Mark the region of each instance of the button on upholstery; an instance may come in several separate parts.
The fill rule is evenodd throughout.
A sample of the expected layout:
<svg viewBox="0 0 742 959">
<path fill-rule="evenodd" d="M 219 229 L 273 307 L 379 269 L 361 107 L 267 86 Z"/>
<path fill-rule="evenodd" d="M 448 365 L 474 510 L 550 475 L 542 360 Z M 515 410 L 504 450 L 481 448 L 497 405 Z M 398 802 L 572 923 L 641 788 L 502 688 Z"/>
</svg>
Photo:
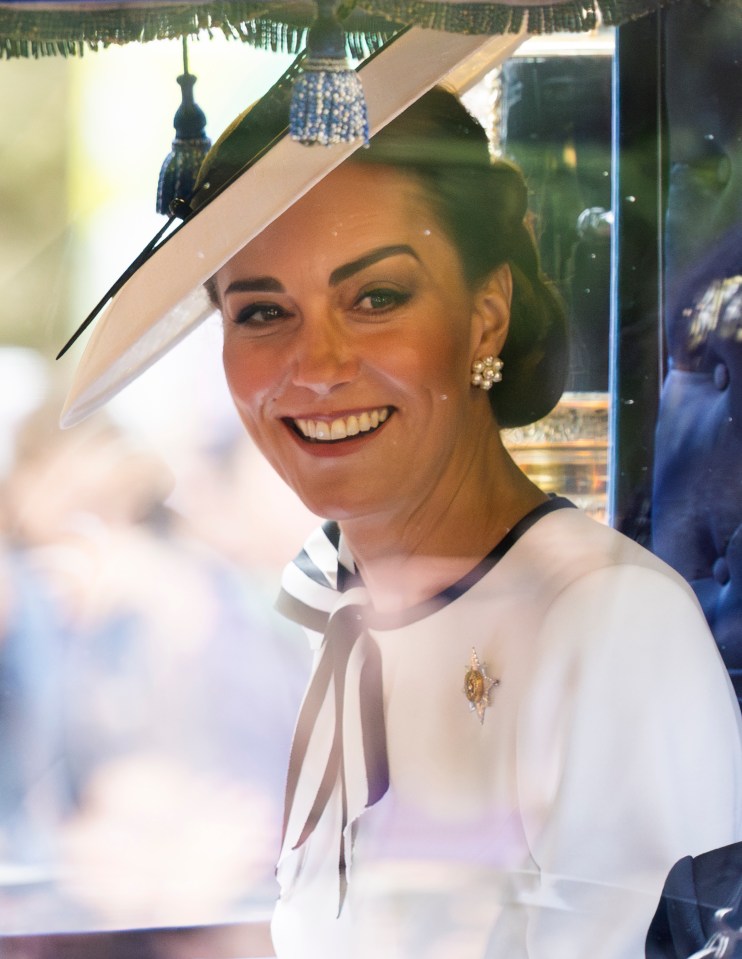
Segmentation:
<svg viewBox="0 0 742 959">
<path fill-rule="evenodd" d="M 715 580 L 721 585 L 726 585 L 730 579 L 730 572 L 728 563 L 725 557 L 719 557 L 715 562 L 713 566 L 713 575 Z"/>
<path fill-rule="evenodd" d="M 729 381 L 729 371 L 725 363 L 718 363 L 714 369 L 713 377 L 716 388 L 721 391 L 727 388 Z"/>
</svg>

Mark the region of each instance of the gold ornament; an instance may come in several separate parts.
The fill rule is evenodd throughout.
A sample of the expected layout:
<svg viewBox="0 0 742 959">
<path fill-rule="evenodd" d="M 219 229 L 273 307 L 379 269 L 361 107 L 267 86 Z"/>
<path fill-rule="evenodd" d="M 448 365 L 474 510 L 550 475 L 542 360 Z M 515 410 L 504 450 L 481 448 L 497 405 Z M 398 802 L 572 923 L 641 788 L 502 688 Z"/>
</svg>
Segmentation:
<svg viewBox="0 0 742 959">
<path fill-rule="evenodd" d="M 469 703 L 469 709 L 476 712 L 482 725 L 486 709 L 490 706 L 489 697 L 490 691 L 500 685 L 500 680 L 491 678 L 487 673 L 485 664 L 480 663 L 478 655 L 474 647 L 472 647 L 470 661 L 465 674 L 463 691 Z"/>
</svg>

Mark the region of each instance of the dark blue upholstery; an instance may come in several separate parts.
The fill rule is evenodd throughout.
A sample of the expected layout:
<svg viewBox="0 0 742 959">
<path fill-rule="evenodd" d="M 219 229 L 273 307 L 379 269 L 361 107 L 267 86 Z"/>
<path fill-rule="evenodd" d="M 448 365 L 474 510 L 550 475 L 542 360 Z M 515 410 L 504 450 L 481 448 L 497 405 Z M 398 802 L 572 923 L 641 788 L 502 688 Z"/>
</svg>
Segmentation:
<svg viewBox="0 0 742 959">
<path fill-rule="evenodd" d="M 742 698 L 742 226 L 730 232 L 685 285 L 688 294 L 680 296 L 669 323 L 670 368 L 663 387 L 657 430 L 653 511 L 653 549 L 687 578 L 695 589 L 734 682 L 738 697 Z"/>
<path fill-rule="evenodd" d="M 694 858 L 686 857 L 676 864 L 667 878 L 660 903 L 648 934 L 645 959 L 685 959 L 703 948 L 715 933 L 739 930 L 742 925 L 742 843 L 737 843 Z M 726 959 L 742 959 L 742 942 L 735 940 L 725 954 Z M 731 909 L 721 920 L 715 914 L 719 909 Z"/>
<path fill-rule="evenodd" d="M 687 2 L 671 8 L 667 15 L 667 63 L 666 90 L 670 161 L 666 247 L 666 325 L 668 369 L 662 392 L 656 437 L 652 522 L 653 550 L 689 580 L 699 597 L 739 696 L 742 701 L 742 112 L 738 93 L 742 88 L 742 16 L 724 5 L 709 7 Z"/>
</svg>

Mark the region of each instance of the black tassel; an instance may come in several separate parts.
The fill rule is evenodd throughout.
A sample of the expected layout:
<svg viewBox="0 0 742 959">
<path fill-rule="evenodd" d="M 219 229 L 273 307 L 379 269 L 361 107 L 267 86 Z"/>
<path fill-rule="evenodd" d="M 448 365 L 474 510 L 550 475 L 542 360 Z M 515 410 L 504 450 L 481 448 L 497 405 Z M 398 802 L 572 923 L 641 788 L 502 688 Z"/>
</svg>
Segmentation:
<svg viewBox="0 0 742 959">
<path fill-rule="evenodd" d="M 205 135 L 206 116 L 193 99 L 193 87 L 197 78 L 188 72 L 186 37 L 183 41 L 184 73 L 176 79 L 181 88 L 182 103 L 174 115 L 175 138 L 172 142 L 172 149 L 162 165 L 158 181 L 156 209 L 158 213 L 168 215 L 175 200 L 187 202 L 193 193 L 201 164 L 211 145 L 209 138 Z"/>
<path fill-rule="evenodd" d="M 305 60 L 302 66 L 302 73 L 294 83 L 290 113 L 290 134 L 292 138 L 308 145 L 319 143 L 323 145 L 360 140 L 368 142 L 369 133 L 366 103 L 360 79 L 349 63 L 346 54 L 346 39 L 343 27 L 335 15 L 335 0 L 317 0 L 318 15 L 308 34 Z"/>
</svg>

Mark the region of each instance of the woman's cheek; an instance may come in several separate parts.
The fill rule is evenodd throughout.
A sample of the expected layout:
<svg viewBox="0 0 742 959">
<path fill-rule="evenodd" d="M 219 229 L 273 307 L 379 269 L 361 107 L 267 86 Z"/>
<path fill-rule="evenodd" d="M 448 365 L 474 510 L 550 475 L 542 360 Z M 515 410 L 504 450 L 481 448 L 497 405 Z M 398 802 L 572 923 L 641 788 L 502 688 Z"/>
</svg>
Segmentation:
<svg viewBox="0 0 742 959">
<path fill-rule="evenodd" d="M 235 402 L 239 406 L 252 406 L 260 401 L 269 389 L 267 381 L 271 371 L 271 364 L 260 362 L 255 350 L 226 337 L 223 353 L 223 365 L 228 386 Z"/>
</svg>

